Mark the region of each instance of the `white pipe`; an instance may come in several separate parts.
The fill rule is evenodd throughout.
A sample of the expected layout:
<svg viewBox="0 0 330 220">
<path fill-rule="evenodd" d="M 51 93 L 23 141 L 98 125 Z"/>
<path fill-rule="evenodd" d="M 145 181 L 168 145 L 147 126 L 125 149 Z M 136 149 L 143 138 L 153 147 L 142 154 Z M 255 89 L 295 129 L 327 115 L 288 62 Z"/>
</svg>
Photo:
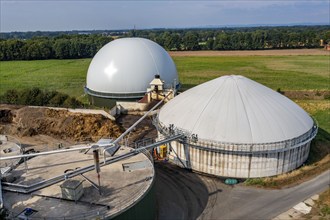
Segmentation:
<svg viewBox="0 0 330 220">
<path fill-rule="evenodd" d="M 2 190 L 1 177 L 1 171 L 0 173 L 0 209 L 4 208 L 3 207 L 3 201 Z"/>
<path fill-rule="evenodd" d="M 43 155 L 55 154 L 59 153 L 63 153 L 72 151 L 76 151 L 90 148 L 90 146 L 86 146 L 82 147 L 68 149 L 58 150 L 42 152 L 38 153 L 25 154 L 12 156 L 4 157 L 0 157 L 0 161 L 1 160 L 17 159 L 20 158 L 31 157 Z"/>
<path fill-rule="evenodd" d="M 16 159 L 30 157 L 46 155 L 52 154 L 63 153 L 73 151 L 77 151 L 86 149 L 90 149 L 92 147 L 88 145 L 88 146 L 72 148 L 68 149 L 56 150 L 43 152 L 37 153 L 26 154 L 11 156 L 4 157 L 0 157 L 0 160 L 5 160 Z M 105 147 L 110 146 L 107 144 L 97 144 L 97 147 Z M 94 143 L 93 147 L 95 145 Z"/>
</svg>

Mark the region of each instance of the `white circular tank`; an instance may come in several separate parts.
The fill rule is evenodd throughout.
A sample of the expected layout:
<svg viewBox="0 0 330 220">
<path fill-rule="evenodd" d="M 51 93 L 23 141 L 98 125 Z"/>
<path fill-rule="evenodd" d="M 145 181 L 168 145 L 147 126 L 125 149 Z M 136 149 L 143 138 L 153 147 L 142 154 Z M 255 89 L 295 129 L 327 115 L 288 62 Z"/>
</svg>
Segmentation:
<svg viewBox="0 0 330 220">
<path fill-rule="evenodd" d="M 313 120 L 305 111 L 292 101 L 284 96 L 256 82 L 242 76 L 223 76 L 195 87 L 179 95 L 163 106 L 158 115 L 158 131 L 166 137 L 172 133 L 185 133 L 188 137 L 186 142 L 179 141 L 171 143 L 172 151 L 170 157 L 174 162 L 195 170 L 215 175 L 246 178 L 253 177 L 271 176 L 290 171 L 300 166 L 307 159 L 311 140 L 316 136 L 317 128 Z"/>
<path fill-rule="evenodd" d="M 107 44 L 99 50 L 92 60 L 88 70 L 86 88 L 88 94 L 102 97 L 113 98 L 121 97 L 134 98 L 142 97 L 150 86 L 149 84 L 155 76 L 156 74 L 160 75 L 160 78 L 165 81 L 165 86 L 172 87 L 177 86 L 179 83 L 176 67 L 173 61 L 167 52 L 159 45 L 151 40 L 140 38 L 121 38 L 113 41 Z"/>
</svg>

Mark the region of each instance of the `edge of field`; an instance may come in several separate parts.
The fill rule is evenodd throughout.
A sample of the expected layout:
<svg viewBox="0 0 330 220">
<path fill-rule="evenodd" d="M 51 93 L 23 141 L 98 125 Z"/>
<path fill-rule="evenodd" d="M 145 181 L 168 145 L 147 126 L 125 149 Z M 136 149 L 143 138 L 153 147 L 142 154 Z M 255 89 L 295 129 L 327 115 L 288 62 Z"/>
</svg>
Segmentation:
<svg viewBox="0 0 330 220">
<path fill-rule="evenodd" d="M 330 50 L 318 49 L 280 49 L 278 50 L 249 50 L 243 51 L 245 50 L 227 51 L 169 51 L 170 56 L 175 57 L 182 57 L 189 56 L 187 57 L 200 56 L 204 57 L 213 56 L 282 56 L 309 55 L 330 55 Z"/>
</svg>

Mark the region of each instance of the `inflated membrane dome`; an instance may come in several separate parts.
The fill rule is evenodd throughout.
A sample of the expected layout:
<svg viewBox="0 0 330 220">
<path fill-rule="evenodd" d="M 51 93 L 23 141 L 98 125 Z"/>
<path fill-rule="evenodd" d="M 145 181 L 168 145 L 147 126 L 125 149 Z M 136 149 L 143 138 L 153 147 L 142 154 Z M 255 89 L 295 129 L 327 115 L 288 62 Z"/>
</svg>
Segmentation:
<svg viewBox="0 0 330 220">
<path fill-rule="evenodd" d="M 177 96 L 162 107 L 159 113 L 158 118 L 159 122 L 166 126 L 173 124 L 175 127 L 198 135 L 198 139 L 210 140 L 219 142 L 240 143 L 266 143 L 283 141 L 297 137 L 306 133 L 313 127 L 314 123 L 312 119 L 305 111 L 292 101 L 279 93 L 254 81 L 242 76 L 231 75 L 218 78 L 195 87 Z"/>
<path fill-rule="evenodd" d="M 92 60 L 87 73 L 87 89 L 96 92 L 107 94 L 130 94 L 145 93 L 150 85 L 149 84 L 157 73 L 160 75 L 161 79 L 165 81 L 165 85 L 173 85 L 177 86 L 179 83 L 176 67 L 173 61 L 167 52 L 159 45 L 151 40 L 140 38 L 121 38 L 113 41 L 107 44 L 99 50 Z"/>
</svg>

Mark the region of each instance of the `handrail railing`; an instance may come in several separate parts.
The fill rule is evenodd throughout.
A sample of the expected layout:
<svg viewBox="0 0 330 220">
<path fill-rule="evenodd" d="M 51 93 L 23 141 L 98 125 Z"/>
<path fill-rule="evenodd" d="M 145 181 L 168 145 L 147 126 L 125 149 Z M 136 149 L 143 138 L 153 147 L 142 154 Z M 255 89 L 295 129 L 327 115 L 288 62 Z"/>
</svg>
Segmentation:
<svg viewBox="0 0 330 220">
<path fill-rule="evenodd" d="M 252 152 L 256 151 L 260 152 L 264 152 L 272 150 L 288 149 L 300 145 L 301 143 L 308 142 L 316 136 L 318 129 L 317 123 L 314 119 L 314 124 L 310 130 L 303 134 L 295 138 L 290 139 L 276 142 L 256 143 L 237 143 L 216 141 L 205 139 L 196 138 L 194 141 L 192 138 L 188 138 L 187 142 L 191 145 L 207 147 L 215 149 L 223 150 L 228 151 L 228 150 L 233 151 L 241 151 Z M 158 116 L 154 120 L 154 124 L 159 132 L 165 136 L 172 135 L 172 133 L 184 133 L 187 137 L 192 137 L 191 132 L 174 126 L 170 127 L 166 127 L 161 121 L 160 123 Z"/>
</svg>

